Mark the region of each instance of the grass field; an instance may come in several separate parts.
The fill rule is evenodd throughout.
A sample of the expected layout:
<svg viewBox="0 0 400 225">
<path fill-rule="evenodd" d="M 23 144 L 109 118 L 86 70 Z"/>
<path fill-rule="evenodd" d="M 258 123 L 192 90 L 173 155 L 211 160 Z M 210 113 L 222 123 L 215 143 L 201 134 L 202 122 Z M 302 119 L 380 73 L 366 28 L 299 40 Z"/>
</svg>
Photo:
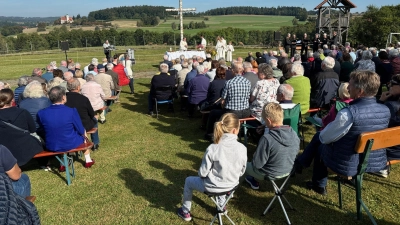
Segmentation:
<svg viewBox="0 0 400 225">
<path fill-rule="evenodd" d="M 277 30 L 283 26 L 292 26 L 292 21 L 294 17 L 288 16 L 269 16 L 247 15 L 227 15 L 225 16 L 209 16 L 209 21 L 204 21 L 203 17 L 184 17 L 184 24 L 189 24 L 191 21 L 199 23 L 203 21 L 209 26 L 206 30 L 211 31 L 217 30 L 229 27 L 239 28 L 247 31 L 252 30 Z M 177 25 L 180 23 L 179 19 L 168 19 L 165 23 L 163 19 L 158 26 L 154 27 L 143 27 L 139 29 L 162 32 L 167 31 L 172 31 L 171 25 L 174 21 Z M 200 29 L 185 29 L 185 33 L 190 34 L 195 34 L 202 30 Z M 122 26 L 117 30 L 135 30 L 139 28 L 134 27 L 129 28 L 128 26 L 122 27 Z M 120 23 L 125 24 L 130 22 L 123 19 L 123 21 L 113 21 L 113 23 Z M 132 26 L 135 24 L 133 21 Z"/>
<path fill-rule="evenodd" d="M 167 107 L 161 106 L 160 119 L 153 118 L 147 115 L 147 100 L 150 84 L 150 78 L 135 79 L 135 96 L 128 94 L 128 87 L 124 87 L 121 97 L 121 103 L 112 105 L 113 111 L 107 115 L 107 123 L 99 125 L 100 149 L 92 154 L 97 163 L 90 169 L 83 168 L 82 161 L 75 161 L 76 176 L 71 186 L 67 186 L 63 180 L 64 174 L 59 175 L 37 169 L 35 162 L 22 169 L 29 175 L 32 185 L 32 194 L 37 196 L 36 205 L 43 224 L 111 224 L 209 224 L 215 207 L 205 194 L 195 192 L 193 200 L 192 214 L 194 220 L 188 223 L 181 220 L 175 213 L 181 202 L 184 181 L 186 176 L 195 176 L 208 143 L 202 139 L 204 131 L 200 130 L 201 119 L 199 114 L 189 120 L 185 113 L 179 111 L 179 101 L 175 102 L 175 114 L 167 113 Z M 346 224 L 358 225 L 371 224 L 365 213 L 361 221 L 355 220 L 355 192 L 349 188 L 343 187 L 344 201 L 343 211 L 338 208 L 336 181 L 330 179 L 328 183 L 328 196 L 320 196 L 305 188 L 305 181 L 311 178 L 312 167 L 289 181 L 291 184 L 285 196 L 297 210 L 287 212 L 293 224 L 327 225 Z M 378 223 L 392 225 L 399 224 L 400 212 L 400 166 L 394 165 L 389 177 L 385 179 L 367 174 L 364 178 L 363 198 Z M 253 190 L 243 183 L 228 206 L 229 214 L 236 224 L 287 224 L 277 202 L 272 212 L 264 217 L 260 216 L 273 196 L 271 185 L 263 180 L 259 191 Z M 34 67 L 42 67 L 51 60 L 61 61 L 64 57 L 61 53 L 48 54 L 0 56 L 0 80 L 16 78 L 22 74 L 30 74 Z M 138 48 L 135 55 L 139 64 L 134 66 L 134 71 L 155 72 L 153 65 L 159 62 L 164 51 L 163 47 Z M 103 57 L 101 49 L 89 52 L 77 51 L 68 56 L 83 62 L 88 62 L 93 57 Z M 307 142 L 316 130 L 311 127 L 305 127 Z M 255 150 L 255 143 L 249 143 L 248 156 L 250 161 Z M 244 56 L 249 49 L 238 49 L 235 54 Z M 54 169 L 58 167 L 58 163 L 53 161 Z"/>
<path fill-rule="evenodd" d="M 0 80 L 5 80 L 16 79 L 23 75 L 31 74 L 33 69 L 38 67 L 43 68 L 51 61 L 57 61 L 58 64 L 61 60 L 65 60 L 65 53 L 59 50 L 51 50 L 53 51 L 31 52 L 9 55 L 0 55 L 0 70 L 4 72 L 0 74 Z M 171 47 L 174 49 L 174 46 L 163 46 L 117 46 L 117 53 L 124 53 L 127 48 L 135 48 L 135 55 L 136 63 L 133 67 L 134 72 L 153 72 L 162 60 L 165 53 Z M 71 49 L 67 52 L 68 58 L 72 58 L 76 62 L 80 62 L 82 66 L 86 66 L 90 62 L 92 58 L 98 58 L 100 62 L 104 56 L 102 48 L 94 48 L 83 49 Z M 235 47 L 235 51 L 233 53 L 233 57 L 237 57 L 239 56 L 243 57 L 247 55 L 248 51 L 263 51 L 262 47 L 255 48 Z"/>
</svg>

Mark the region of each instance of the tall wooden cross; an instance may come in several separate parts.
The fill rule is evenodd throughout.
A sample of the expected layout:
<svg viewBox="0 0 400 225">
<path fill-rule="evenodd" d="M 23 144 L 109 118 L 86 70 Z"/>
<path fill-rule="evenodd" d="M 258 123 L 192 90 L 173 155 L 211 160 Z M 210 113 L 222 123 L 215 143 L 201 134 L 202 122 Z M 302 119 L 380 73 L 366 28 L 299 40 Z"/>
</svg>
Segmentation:
<svg viewBox="0 0 400 225">
<path fill-rule="evenodd" d="M 179 8 L 177 9 L 166 9 L 166 11 L 177 11 L 180 15 L 180 35 L 182 41 L 183 39 L 183 12 L 189 12 L 196 11 L 196 8 L 191 8 L 183 9 L 182 6 L 182 0 L 179 0 Z"/>
</svg>

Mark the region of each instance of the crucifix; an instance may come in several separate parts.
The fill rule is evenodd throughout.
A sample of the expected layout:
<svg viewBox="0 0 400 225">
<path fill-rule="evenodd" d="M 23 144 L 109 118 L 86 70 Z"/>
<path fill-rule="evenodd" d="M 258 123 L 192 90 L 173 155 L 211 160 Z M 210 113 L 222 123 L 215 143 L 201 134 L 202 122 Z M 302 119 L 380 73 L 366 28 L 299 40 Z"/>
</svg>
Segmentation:
<svg viewBox="0 0 400 225">
<path fill-rule="evenodd" d="M 179 0 L 179 9 L 166 9 L 166 11 L 177 11 L 179 13 L 180 17 L 180 35 L 182 41 L 183 39 L 183 12 L 191 12 L 196 11 L 196 8 L 191 8 L 183 9 L 182 6 L 182 0 Z"/>
</svg>

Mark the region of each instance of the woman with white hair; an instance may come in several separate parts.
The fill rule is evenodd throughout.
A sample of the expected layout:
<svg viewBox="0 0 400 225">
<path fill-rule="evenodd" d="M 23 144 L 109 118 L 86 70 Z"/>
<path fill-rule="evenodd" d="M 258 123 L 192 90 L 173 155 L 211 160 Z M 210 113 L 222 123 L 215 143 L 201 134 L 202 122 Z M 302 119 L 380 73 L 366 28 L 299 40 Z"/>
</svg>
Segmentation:
<svg viewBox="0 0 400 225">
<path fill-rule="evenodd" d="M 375 72 L 375 63 L 371 60 L 373 56 L 372 57 L 372 53 L 368 50 L 366 50 L 362 52 L 362 56 L 361 60 L 360 60 L 356 63 L 355 64 L 355 70 L 368 70 L 374 72 Z"/>
<path fill-rule="evenodd" d="M 18 86 L 14 91 L 14 98 L 16 103 L 18 104 L 19 102 L 19 97 L 22 92 L 23 94 L 23 92 L 25 88 L 28 83 L 28 79 L 29 77 L 25 75 L 26 76 L 21 76 L 18 80 Z"/>
<path fill-rule="evenodd" d="M 310 96 L 311 88 L 310 79 L 307 77 L 303 76 L 304 74 L 304 66 L 298 63 L 294 63 L 291 68 L 290 73 L 292 76 L 288 79 L 284 81 L 285 84 L 289 84 L 292 86 L 294 90 L 294 94 L 292 100 L 293 103 L 300 103 L 302 115 L 306 113 L 310 107 Z"/>
<path fill-rule="evenodd" d="M 35 122 L 36 128 L 36 130 L 39 126 L 36 120 L 37 112 L 42 109 L 46 108 L 51 105 L 50 101 L 47 97 L 43 90 L 41 83 L 37 81 L 33 81 L 27 85 L 23 93 L 24 99 L 19 104 L 19 108 L 26 109 L 30 114 Z"/>
</svg>

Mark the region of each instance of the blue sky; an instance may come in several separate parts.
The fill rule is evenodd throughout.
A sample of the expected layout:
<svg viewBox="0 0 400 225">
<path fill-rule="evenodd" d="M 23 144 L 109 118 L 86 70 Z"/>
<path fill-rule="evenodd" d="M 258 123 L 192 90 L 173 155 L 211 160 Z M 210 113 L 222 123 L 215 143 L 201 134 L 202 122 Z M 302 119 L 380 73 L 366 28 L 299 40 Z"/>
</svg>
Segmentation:
<svg viewBox="0 0 400 225">
<path fill-rule="evenodd" d="M 90 11 L 120 6 L 135 5 L 159 5 L 175 7 L 179 6 L 179 0 L 149 0 L 145 1 L 109 0 L 70 0 L 66 1 L 56 0 L 51 1 L 45 0 L 0 0 L 0 16 L 11 16 L 36 17 L 61 16 L 65 14 L 87 16 Z M 201 12 L 213 8 L 233 6 L 245 6 L 248 1 L 238 0 L 219 0 L 215 1 L 209 0 L 183 0 L 183 8 L 195 8 Z M 260 7 L 295 6 L 304 7 L 308 10 L 311 10 L 323 0 L 293 0 L 277 1 L 265 0 L 263 1 L 252 1 L 251 6 Z M 358 7 L 352 12 L 360 12 L 365 11 L 368 5 L 374 5 L 379 7 L 383 5 L 394 5 L 399 4 L 399 0 L 386 0 L 382 1 L 370 0 L 351 0 Z"/>
</svg>

